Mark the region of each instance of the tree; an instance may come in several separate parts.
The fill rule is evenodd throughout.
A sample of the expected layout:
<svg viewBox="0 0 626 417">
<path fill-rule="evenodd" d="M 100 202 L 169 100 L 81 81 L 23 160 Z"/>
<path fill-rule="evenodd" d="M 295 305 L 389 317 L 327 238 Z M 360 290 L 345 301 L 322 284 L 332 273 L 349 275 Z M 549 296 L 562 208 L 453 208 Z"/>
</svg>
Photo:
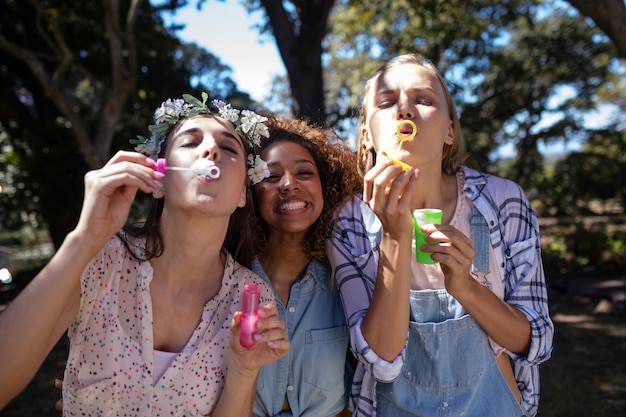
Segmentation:
<svg viewBox="0 0 626 417">
<path fill-rule="evenodd" d="M 293 115 L 311 122 L 325 124 L 326 118 L 322 57 L 324 53 L 323 42 L 328 30 L 329 15 L 336 0 L 301 0 L 289 1 L 267 0 L 246 0 L 242 2 L 249 12 L 263 11 L 267 19 L 259 28 L 261 33 L 271 32 L 276 42 L 280 54 L 287 71 L 291 95 L 291 103 Z M 196 7 L 200 8 L 208 0 L 198 0 Z"/>
<path fill-rule="evenodd" d="M 12 161 L 20 164 L 11 176 L 15 184 L 12 195 L 3 194 L 0 203 L 28 201 L 20 206 L 34 208 L 48 228 L 56 246 L 75 225 L 82 201 L 83 177 L 86 170 L 98 168 L 109 158 L 112 148 L 131 149 L 127 139 L 146 133 L 153 111 L 164 97 L 180 96 L 181 92 L 195 92 L 191 85 L 194 79 L 197 88 L 214 92 L 224 98 L 235 96 L 241 101 L 250 101 L 248 96 L 237 92 L 236 87 L 228 75 L 229 68 L 221 64 L 217 58 L 195 45 L 183 45 L 174 35 L 176 28 L 165 28 L 159 14 L 181 7 L 180 1 L 170 0 L 159 6 L 136 0 L 94 0 L 78 2 L 28 0 L 28 2 L 9 0 L 0 3 L 0 60 L 3 64 L 0 76 L 1 133 L 11 146 Z"/>
<path fill-rule="evenodd" d="M 626 59 L 626 5 L 623 0 L 598 0 L 594 1 L 582 0 L 568 0 L 570 4 L 580 11 L 580 13 L 592 19 L 595 23 L 613 42 L 619 54 Z"/>
<path fill-rule="evenodd" d="M 83 12 L 78 4 L 73 8 L 62 8 L 47 10 L 39 0 L 29 0 L 31 8 L 19 7 L 15 2 L 9 1 L 5 16 L 24 18 L 28 15 L 29 19 L 20 20 L 25 24 L 15 26 L 16 31 L 11 37 L 5 30 L 0 37 L 0 50 L 16 59 L 26 66 L 36 79 L 44 95 L 57 109 L 68 125 L 79 146 L 80 151 L 91 168 L 100 167 L 107 158 L 115 129 L 130 93 L 134 90 L 138 71 L 137 64 L 136 38 L 134 34 L 138 8 L 138 0 L 133 0 L 125 11 L 120 10 L 117 0 L 104 0 L 104 21 L 97 25 L 108 34 L 108 45 L 112 79 L 110 93 L 104 96 L 98 128 L 94 132 L 93 142 L 90 133 L 73 107 L 78 103 L 63 91 L 74 77 L 80 77 L 81 66 L 71 46 L 70 33 L 63 33 L 63 26 L 69 23 L 73 16 L 83 16 Z M 38 39 L 32 33 L 40 34 L 42 38 Z M 56 19 L 52 12 L 58 15 Z"/>
<path fill-rule="evenodd" d="M 362 89 L 362 83 L 382 61 L 392 56 L 408 52 L 418 52 L 432 59 L 447 80 L 460 110 L 464 136 L 472 155 L 471 164 L 482 170 L 495 172 L 495 151 L 500 145 L 511 144 L 517 149 L 517 160 L 511 171 L 500 173 L 514 179 L 531 191 L 541 178 L 543 162 L 537 145 L 559 141 L 567 141 L 582 134 L 586 128 L 581 122 L 584 112 L 599 104 L 598 91 L 610 81 L 611 46 L 594 27 L 570 9 L 553 8 L 547 14 L 539 2 L 527 0 L 497 1 L 371 0 L 348 1 L 333 13 L 333 30 L 327 39 L 332 58 L 328 61 L 334 75 L 328 87 L 334 90 L 330 97 L 342 97 L 334 103 L 358 107 L 358 94 Z M 564 89 L 575 91 L 574 97 L 559 101 L 554 99 Z M 341 117 L 340 109 L 335 113 L 329 103 L 329 114 Z M 547 116 L 553 121 L 546 124 Z"/>
</svg>

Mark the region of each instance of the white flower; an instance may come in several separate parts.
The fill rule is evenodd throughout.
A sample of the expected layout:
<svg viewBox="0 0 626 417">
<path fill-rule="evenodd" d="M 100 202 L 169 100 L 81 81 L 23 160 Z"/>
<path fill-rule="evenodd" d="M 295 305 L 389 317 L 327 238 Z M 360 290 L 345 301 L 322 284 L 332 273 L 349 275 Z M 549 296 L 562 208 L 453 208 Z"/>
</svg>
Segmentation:
<svg viewBox="0 0 626 417">
<path fill-rule="evenodd" d="M 259 144 L 258 142 L 257 146 L 260 145 L 260 140 L 259 136 L 263 136 L 267 138 L 271 137 L 270 136 L 269 130 L 266 125 L 262 123 L 258 123 L 255 128 L 255 137 L 259 139 Z"/>
<path fill-rule="evenodd" d="M 157 137 L 155 135 L 151 135 L 150 138 L 146 139 L 143 143 L 139 143 L 135 148 L 136 151 L 141 153 L 154 159 L 156 159 L 161 149 L 161 145 L 164 140 L 157 140 Z"/>
<path fill-rule="evenodd" d="M 213 105 L 217 108 L 220 116 L 233 123 L 237 122 L 239 116 L 240 111 L 231 107 L 231 105 L 224 102 L 216 99 L 212 101 Z"/>
<path fill-rule="evenodd" d="M 135 150 L 156 160 L 161 150 L 161 147 L 171 128 L 181 119 L 200 114 L 214 114 L 205 104 L 208 97 L 208 93 L 202 93 L 202 101 L 188 94 L 183 94 L 183 99 L 167 99 L 156 109 L 153 116 L 155 124 L 147 126 L 152 135 L 148 138 L 141 136 L 130 140 L 131 144 L 135 144 Z M 217 115 L 231 122 L 240 136 L 246 140 L 252 149 L 252 154 L 248 156 L 248 175 L 253 184 L 256 184 L 269 176 L 269 170 L 266 163 L 256 153 L 256 149 L 261 143 L 261 136 L 270 137 L 269 131 L 263 122 L 268 121 L 267 117 L 261 116 L 249 110 L 232 109 L 231 105 L 221 100 L 216 99 L 211 102 L 218 110 Z"/>
<path fill-rule="evenodd" d="M 266 162 L 258 156 L 248 155 L 248 164 L 250 167 L 248 170 L 248 175 L 253 185 L 258 183 L 269 176 L 269 169 Z"/>
</svg>

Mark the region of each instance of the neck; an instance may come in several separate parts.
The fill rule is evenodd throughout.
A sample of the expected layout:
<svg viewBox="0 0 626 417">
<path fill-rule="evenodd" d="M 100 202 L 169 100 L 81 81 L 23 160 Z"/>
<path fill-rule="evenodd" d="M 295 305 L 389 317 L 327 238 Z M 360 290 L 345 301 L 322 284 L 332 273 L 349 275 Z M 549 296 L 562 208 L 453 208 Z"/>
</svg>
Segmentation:
<svg viewBox="0 0 626 417">
<path fill-rule="evenodd" d="M 261 253 L 257 255 L 259 260 L 270 280 L 273 284 L 279 281 L 283 283 L 292 283 L 298 280 L 303 273 L 311 259 L 310 257 L 304 254 L 301 245 L 301 238 L 293 239 L 286 236 L 280 239 L 270 237 L 268 243 Z"/>
<path fill-rule="evenodd" d="M 222 250 L 228 222 L 223 219 L 200 219 L 196 217 L 191 220 L 178 221 L 170 217 L 165 221 L 166 215 L 160 224 L 164 248 L 163 255 L 150 261 L 156 273 L 154 277 L 172 288 L 184 288 L 197 285 L 207 285 L 208 282 L 221 284 L 226 256 Z"/>
<path fill-rule="evenodd" d="M 411 202 L 411 209 L 428 208 L 440 208 L 444 213 L 443 223 L 448 223 L 447 219 L 450 219 L 453 214 L 456 205 L 457 197 L 457 187 L 456 176 L 447 174 L 438 171 L 432 175 L 420 173 L 416 187 L 416 192 L 414 192 Z"/>
</svg>

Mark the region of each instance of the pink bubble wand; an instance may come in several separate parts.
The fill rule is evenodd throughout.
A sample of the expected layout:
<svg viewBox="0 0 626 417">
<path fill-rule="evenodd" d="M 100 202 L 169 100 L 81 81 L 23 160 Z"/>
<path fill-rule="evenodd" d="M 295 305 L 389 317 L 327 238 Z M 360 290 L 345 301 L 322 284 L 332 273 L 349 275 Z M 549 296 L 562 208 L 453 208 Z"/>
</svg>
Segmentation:
<svg viewBox="0 0 626 417">
<path fill-rule="evenodd" d="M 218 166 L 200 167 L 185 167 L 167 166 L 166 158 L 158 158 L 156 162 L 155 170 L 164 174 L 166 173 L 166 170 L 185 171 L 190 171 L 197 175 L 203 175 L 215 179 L 219 178 L 221 172 Z"/>
</svg>

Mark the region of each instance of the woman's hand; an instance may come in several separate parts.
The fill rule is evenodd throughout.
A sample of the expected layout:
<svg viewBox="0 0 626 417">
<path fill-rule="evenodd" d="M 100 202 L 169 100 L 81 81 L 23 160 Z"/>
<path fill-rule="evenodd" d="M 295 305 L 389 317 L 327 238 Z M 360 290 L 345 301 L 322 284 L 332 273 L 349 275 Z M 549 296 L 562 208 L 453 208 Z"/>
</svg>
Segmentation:
<svg viewBox="0 0 626 417">
<path fill-rule="evenodd" d="M 363 199 L 376 214 L 381 221 L 385 232 L 393 236 L 411 235 L 413 230 L 413 223 L 410 206 L 411 198 L 418 174 L 418 170 L 414 168 L 402 169 L 385 158 L 381 158 L 374 167 L 367 172 L 364 177 L 364 190 Z"/>
<path fill-rule="evenodd" d="M 75 230 L 80 233 L 91 237 L 101 247 L 110 237 L 122 227 L 127 219 L 131 205 L 139 189 L 147 193 L 162 187 L 160 180 L 164 175 L 154 170 L 154 161 L 140 153 L 123 151 L 119 151 L 100 169 L 87 172 L 85 176 L 85 196 L 78 224 Z"/>
<path fill-rule="evenodd" d="M 277 309 L 275 304 L 268 304 L 259 309 L 259 318 L 256 323 L 255 345 L 247 349 L 242 346 L 239 341 L 240 324 L 243 313 L 239 311 L 235 313 L 231 322 L 230 341 L 231 354 L 229 358 L 230 366 L 234 365 L 238 367 L 240 371 L 252 371 L 256 372 L 261 367 L 279 359 L 287 354 L 290 346 L 284 322 L 277 314 Z"/>
<path fill-rule="evenodd" d="M 466 236 L 454 226 L 448 225 L 426 225 L 422 229 L 427 235 L 425 239 L 427 242 L 436 243 L 421 246 L 422 251 L 432 253 L 432 259 L 440 263 L 445 279 L 446 290 L 453 295 L 457 294 L 465 289 L 471 284 L 474 279 L 470 274 L 474 253 L 472 240 Z"/>
<path fill-rule="evenodd" d="M 55 403 L 55 408 L 59 413 L 59 415 L 63 416 L 63 401 L 62 397 L 57 401 Z M 61 395 L 62 394 L 63 380 L 59 379 L 55 379 L 54 382 L 54 387 L 61 391 Z"/>
</svg>

